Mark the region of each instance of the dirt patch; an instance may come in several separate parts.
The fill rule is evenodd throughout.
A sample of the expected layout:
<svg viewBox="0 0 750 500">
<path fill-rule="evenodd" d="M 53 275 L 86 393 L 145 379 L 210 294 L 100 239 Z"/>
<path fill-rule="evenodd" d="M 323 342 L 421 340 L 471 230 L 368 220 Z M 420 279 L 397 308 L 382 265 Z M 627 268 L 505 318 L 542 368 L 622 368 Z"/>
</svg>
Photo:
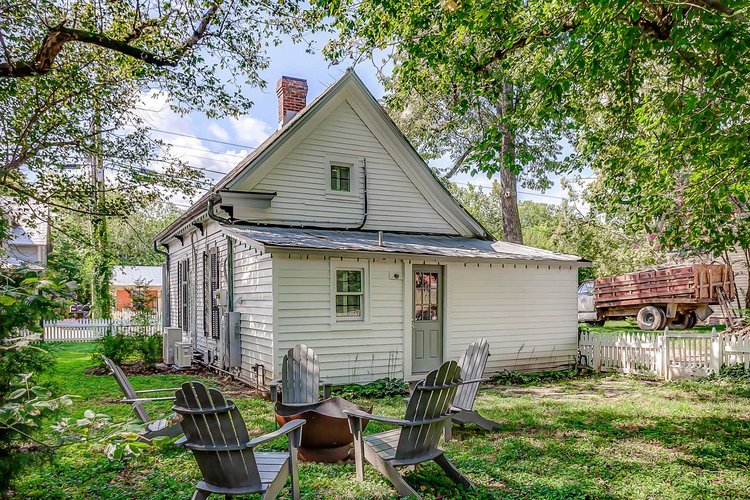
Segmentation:
<svg viewBox="0 0 750 500">
<path fill-rule="evenodd" d="M 126 375 L 196 375 L 205 376 L 209 374 L 205 368 L 198 365 L 194 365 L 190 368 L 178 368 L 161 363 L 154 365 L 147 365 L 140 361 L 129 363 L 124 363 L 119 366 Z M 110 376 L 111 373 L 107 367 L 94 367 L 85 371 L 85 375 L 106 376 Z"/>
</svg>

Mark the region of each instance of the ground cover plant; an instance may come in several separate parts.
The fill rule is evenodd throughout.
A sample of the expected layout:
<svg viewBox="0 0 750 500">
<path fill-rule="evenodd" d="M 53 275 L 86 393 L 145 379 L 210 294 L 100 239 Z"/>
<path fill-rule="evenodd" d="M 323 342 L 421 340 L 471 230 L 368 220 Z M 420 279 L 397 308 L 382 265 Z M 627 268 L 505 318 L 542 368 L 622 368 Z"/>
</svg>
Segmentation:
<svg viewBox="0 0 750 500">
<path fill-rule="evenodd" d="M 675 383 L 664 383 L 610 375 L 569 378 L 525 386 L 484 386 L 475 405 L 483 415 L 499 422 L 502 428 L 495 432 L 456 428 L 455 439 L 444 447 L 452 461 L 478 486 L 470 493 L 452 485 L 435 466 L 427 466 L 406 476 L 428 498 L 732 498 L 750 497 L 750 383 L 733 378 Z M 191 454 L 166 442 L 124 460 L 108 460 L 102 452 L 77 444 L 50 453 L 30 456 L 31 464 L 12 485 L 13 492 L 21 498 L 188 498 L 200 473 Z M 51 348 L 58 361 L 46 383 L 56 391 L 81 395 L 72 409 L 61 410 L 61 415 L 80 417 L 88 409 L 122 418 L 132 415 L 129 406 L 114 403 L 121 396 L 113 377 L 84 375 L 92 365 L 93 344 L 58 344 Z M 378 473 L 366 466 L 366 482 L 356 483 L 351 463 L 326 465 L 300 464 L 300 482 L 304 498 L 395 498 L 395 491 Z M 223 388 L 238 405 L 252 434 L 260 434 L 275 429 L 270 402 L 251 396 L 252 391 L 234 386 Z M 220 383 L 212 377 L 170 375 L 130 377 L 137 389 L 171 386 L 196 378 L 214 386 Z M 355 398 L 357 402 L 375 406 L 375 413 L 393 416 L 403 415 L 403 397 Z M 155 414 L 169 412 L 169 402 L 149 408 Z M 386 429 L 371 422 L 368 433 Z M 274 448 L 283 449 L 285 442 L 276 442 Z"/>
</svg>

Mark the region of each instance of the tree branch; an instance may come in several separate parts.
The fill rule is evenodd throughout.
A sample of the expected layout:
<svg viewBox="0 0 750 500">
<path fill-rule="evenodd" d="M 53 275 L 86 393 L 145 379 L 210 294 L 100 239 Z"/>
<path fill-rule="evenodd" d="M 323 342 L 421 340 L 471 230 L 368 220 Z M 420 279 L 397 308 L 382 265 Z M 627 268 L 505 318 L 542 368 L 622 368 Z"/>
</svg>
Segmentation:
<svg viewBox="0 0 750 500">
<path fill-rule="evenodd" d="M 476 65 L 473 69 L 474 73 L 480 74 L 487 73 L 493 64 L 503 59 L 513 52 L 526 46 L 536 39 L 545 38 L 555 35 L 561 32 L 565 32 L 572 31 L 581 24 L 578 21 L 568 20 L 556 29 L 545 32 L 532 34 L 518 39 L 509 47 L 497 49 L 488 60 Z"/>
<path fill-rule="evenodd" d="M 20 62 L 14 64 L 9 60 L 4 63 L 0 64 L 0 77 L 11 77 L 16 78 L 43 75 L 52 70 L 57 57 L 67 43 L 78 42 L 95 45 L 142 61 L 150 65 L 158 67 L 175 67 L 183 56 L 198 44 L 200 40 L 206 36 L 208 28 L 216 16 L 222 1 L 218 0 L 215 4 L 205 11 L 198 26 L 193 32 L 175 51 L 171 56 L 162 56 L 146 50 L 130 45 L 130 41 L 140 36 L 140 30 L 153 24 L 151 21 L 145 21 L 132 33 L 124 40 L 115 39 L 99 33 L 66 27 L 62 24 L 50 28 L 42 41 L 40 49 L 32 60 Z"/>
</svg>

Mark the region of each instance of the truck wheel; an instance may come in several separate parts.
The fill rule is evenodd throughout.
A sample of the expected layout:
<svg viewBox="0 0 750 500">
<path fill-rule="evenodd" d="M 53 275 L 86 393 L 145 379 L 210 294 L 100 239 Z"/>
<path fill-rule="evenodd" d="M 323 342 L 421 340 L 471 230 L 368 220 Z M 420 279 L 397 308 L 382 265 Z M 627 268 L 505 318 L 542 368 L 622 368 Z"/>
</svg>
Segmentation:
<svg viewBox="0 0 750 500">
<path fill-rule="evenodd" d="M 694 311 L 690 311 L 687 313 L 688 319 L 688 323 L 686 329 L 690 329 L 694 328 L 698 321 L 697 315 Z"/>
<path fill-rule="evenodd" d="M 666 315 L 660 308 L 653 306 L 648 306 L 641 308 L 637 315 L 636 319 L 640 329 L 648 331 L 658 330 L 661 329 L 666 322 Z"/>
<path fill-rule="evenodd" d="M 690 328 L 690 313 L 678 313 L 675 318 L 668 322 L 669 329 L 682 330 Z"/>
</svg>

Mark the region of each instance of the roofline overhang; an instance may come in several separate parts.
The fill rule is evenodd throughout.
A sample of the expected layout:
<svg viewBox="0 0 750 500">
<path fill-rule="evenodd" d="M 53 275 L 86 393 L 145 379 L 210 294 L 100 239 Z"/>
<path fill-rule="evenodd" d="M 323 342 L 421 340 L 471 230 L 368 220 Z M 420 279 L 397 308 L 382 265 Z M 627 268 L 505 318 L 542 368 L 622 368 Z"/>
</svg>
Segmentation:
<svg viewBox="0 0 750 500">
<path fill-rule="evenodd" d="M 381 251 L 342 249 L 326 249 L 294 246 L 274 245 L 265 244 L 252 238 L 230 231 L 229 236 L 248 245 L 259 253 L 285 253 L 297 255 L 308 254 L 323 256 L 329 256 L 333 255 L 344 257 L 381 259 L 386 260 L 391 258 L 430 261 L 487 263 L 526 265 L 570 266 L 578 268 L 585 267 L 591 267 L 592 263 L 586 259 L 572 260 L 568 261 L 549 259 L 515 258 L 456 256 L 450 256 L 431 254 L 425 254 L 391 251 L 385 250 Z"/>
</svg>

